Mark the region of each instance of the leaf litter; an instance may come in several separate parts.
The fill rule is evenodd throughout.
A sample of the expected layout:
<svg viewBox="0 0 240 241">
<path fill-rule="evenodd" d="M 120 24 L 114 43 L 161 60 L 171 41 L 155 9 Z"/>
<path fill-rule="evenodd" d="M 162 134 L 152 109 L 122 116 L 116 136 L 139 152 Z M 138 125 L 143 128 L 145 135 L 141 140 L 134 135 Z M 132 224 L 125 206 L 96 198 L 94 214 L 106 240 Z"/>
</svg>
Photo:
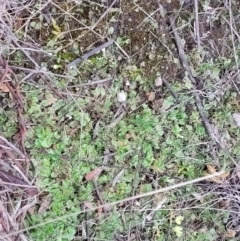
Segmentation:
<svg viewBox="0 0 240 241">
<path fill-rule="evenodd" d="M 151 188 L 153 182 L 166 186 L 171 182 L 181 181 L 192 176 L 199 176 L 205 163 L 212 163 L 207 152 L 213 151 L 207 145 L 199 144 L 208 141 L 201 122 L 196 115 L 195 103 L 185 97 L 195 92 L 201 93 L 204 100 L 206 110 L 210 110 L 210 121 L 224 125 L 225 114 L 219 112 L 214 105 L 209 104 L 203 92 L 212 84 L 199 76 L 199 83 L 205 84 L 194 89 L 194 85 L 189 80 L 183 83 L 182 69 L 177 58 L 171 59 L 176 51 L 172 41 L 173 37 L 168 31 L 169 25 L 165 22 L 169 17 L 167 13 L 176 11 L 175 21 L 180 25 L 179 31 L 185 42 L 184 50 L 189 51 L 195 44 L 195 36 L 184 37 L 181 32 L 187 18 L 184 10 L 192 14 L 192 5 L 188 1 L 180 7 L 178 0 L 160 4 L 152 0 L 148 6 L 141 2 L 122 1 L 120 6 L 119 1 L 113 1 L 113 9 L 104 3 L 98 4 L 79 1 L 75 6 L 73 1 L 71 10 L 76 8 L 84 19 L 83 26 L 70 15 L 74 13 L 69 9 L 68 2 L 62 2 L 57 5 L 54 0 L 47 7 L 53 18 L 48 24 L 33 18 L 28 27 L 33 33 L 33 39 L 46 49 L 45 42 L 51 42 L 51 51 L 57 52 L 56 56 L 49 57 L 31 53 L 35 59 L 42 60 L 41 64 L 45 65 L 60 75 L 71 72 L 63 67 L 77 62 L 82 64 L 71 66 L 81 73 L 81 77 L 67 78 L 67 80 L 62 76 L 51 81 L 45 78 L 44 82 L 52 94 L 43 99 L 38 96 L 36 106 L 30 92 L 34 93 L 34 88 L 27 87 L 24 95 L 32 112 L 39 112 L 39 120 L 32 118 L 33 122 L 29 128 L 28 151 L 34 138 L 34 129 L 38 127 L 40 120 L 45 128 L 38 136 L 38 145 L 46 143 L 50 148 L 32 150 L 32 155 L 37 151 L 44 153 L 36 158 L 41 170 L 37 179 L 52 180 L 47 185 L 53 198 L 51 204 L 46 203 L 44 213 L 51 214 L 51 210 L 64 211 L 79 206 L 79 202 L 95 199 L 90 183 L 86 184 L 80 181 L 85 175 L 85 180 L 92 181 L 99 180 L 101 192 L 109 199 L 118 200 L 139 191 L 139 186 L 146 184 L 145 188 Z M 96 220 L 98 229 L 94 230 L 90 224 L 85 231 L 84 237 L 121 240 L 126 231 L 118 221 L 120 212 L 110 212 L 105 216 L 100 208 Z M 138 236 L 142 239 L 154 239 L 169 231 L 169 224 L 160 224 L 155 231 L 151 221 L 156 221 L 153 214 L 146 222 L 145 231 L 139 226 L 131 226 L 126 213 L 124 222 L 128 228 L 129 238 Z M 54 114 L 54 120 L 58 122 L 58 115 L 72 117 L 61 122 L 60 129 L 64 129 L 60 136 L 55 124 L 51 124 L 51 117 L 44 118 L 44 110 L 51 112 L 50 107 L 56 103 L 58 98 L 68 100 L 69 93 L 76 96 L 76 103 L 80 106 L 76 111 L 71 104 L 68 108 L 59 108 Z M 115 164 L 122 169 L 112 180 L 103 172 L 98 158 L 103 150 L 109 148 L 115 155 L 114 159 L 109 159 L 107 165 L 115 171 Z M 121 82 L 121 76 L 107 89 L 101 89 L 92 85 L 94 79 L 106 79 L 109 73 L 115 75 L 120 72 L 130 80 Z M 172 240 L 184 233 L 198 234 L 187 224 L 183 225 L 175 219 Z M 225 172 L 219 178 L 207 180 L 208 187 L 223 185 L 233 177 L 232 173 Z M 73 55 L 68 47 L 73 41 L 81 44 L 81 48 L 77 49 L 77 56 Z M 236 137 L 230 128 L 229 133 L 230 138 L 226 141 L 225 148 L 231 143 L 231 151 L 237 153 L 231 142 Z M 219 11 L 208 3 L 198 5 L 212 14 Z M 193 62 L 191 69 L 207 67 L 192 59 L 190 50 L 187 57 Z M 99 116 L 95 119 L 101 120 L 101 129 L 96 123 L 94 132 L 91 118 L 96 112 Z M 167 82 L 156 74 L 163 66 L 167 71 Z M 216 173 L 217 166 L 208 164 L 205 175 Z M 116 112 L 117 101 L 122 103 L 128 101 L 123 112 Z M 77 229 L 79 238 L 82 233 L 76 228 L 68 227 L 68 235 L 73 238 Z M 228 68 L 225 64 L 222 70 L 215 68 L 213 77 L 220 81 L 219 73 Z M 68 174 L 74 156 L 78 156 L 77 167 Z M 169 202 L 177 204 L 177 198 L 181 199 L 182 193 L 178 190 L 178 197 L 173 194 Z M 70 162 L 61 159 L 61 153 L 65 153 L 69 149 Z M 238 111 L 236 107 L 231 113 L 238 127 Z M 166 219 L 164 212 L 154 212 L 159 221 Z M 213 42 L 213 46 L 219 46 L 212 40 L 202 38 L 202 45 Z M 102 36 L 98 33 L 106 33 L 105 20 L 109 25 L 108 36 Z M 188 141 L 200 147 L 185 149 Z M 131 171 L 137 171 L 136 182 L 132 182 Z M 109 43 L 108 48 L 101 52 L 98 51 L 100 46 L 107 46 L 103 43 Z M 123 202 L 123 207 L 129 212 L 131 204 Z M 72 197 L 73 193 L 80 193 L 75 204 Z M 68 24 L 62 24 L 67 18 L 71 18 L 70 31 Z M 68 201 L 58 200 L 62 192 Z M 134 223 L 141 223 L 133 211 Z M 93 26 L 95 31 L 86 31 L 86 26 Z M 125 16 L 122 21 L 116 20 L 123 12 Z M 13 61 L 22 65 L 18 55 Z M 72 140 L 77 136 L 80 141 L 75 145 Z M 237 233 L 235 224 L 228 228 Z M 94 88 L 96 88 L 95 102 L 92 102 Z M 87 85 L 78 84 L 91 78 Z M 71 140 L 65 133 L 70 133 L 68 123 L 71 128 Z M 172 164 L 171 168 L 166 171 L 165 164 Z M 183 157 L 187 160 L 187 165 L 179 159 Z M 27 60 L 24 67 L 32 68 Z M 115 46 L 111 39 L 117 35 Z M 179 97 L 181 105 L 174 105 Z M 188 162 L 196 162 L 193 169 Z M 109 188 L 109 184 L 114 182 L 114 189 Z M 94 15 L 88 10 L 94 6 Z M 157 122 L 162 130 L 154 128 Z M 181 177 L 177 176 L 178 168 L 182 173 Z M 66 19 L 64 9 L 69 10 Z M 225 53 L 220 49 L 216 49 L 217 53 Z M 71 92 L 65 90 L 70 84 Z M 57 185 L 56 190 L 49 184 Z M 149 30 L 155 34 L 148 36 Z M 140 183 L 132 188 L 132 183 Z M 57 233 L 60 225 L 55 225 Z M 186 110 L 187 118 L 182 115 Z M 174 217 L 183 217 L 177 213 Z M 26 24 L 24 19 L 19 24 Z M 36 109 L 39 104 L 43 109 Z M 21 28 L 18 35 L 21 39 Z M 220 35 L 221 23 L 218 29 Z M 116 56 L 111 56 L 112 50 Z M 107 124 L 111 130 L 106 130 Z M 151 166 L 157 167 L 152 171 Z M 5 151 L 4 155 L 11 155 Z M 47 155 L 51 155 L 50 162 Z M 187 226 L 189 230 L 182 230 Z M 206 27 L 203 23 L 202 30 Z M 134 154 L 124 155 L 129 152 Z M 61 231 L 66 231 L 66 226 Z M 119 234 L 114 232 L 119 229 Z M 28 122 L 30 117 L 26 115 Z M 55 14 L 61 12 L 60 16 Z M 153 210 L 155 205 L 151 204 Z M 222 37 L 218 36 L 217 41 Z M 187 205 L 187 201 L 182 204 Z"/>
</svg>

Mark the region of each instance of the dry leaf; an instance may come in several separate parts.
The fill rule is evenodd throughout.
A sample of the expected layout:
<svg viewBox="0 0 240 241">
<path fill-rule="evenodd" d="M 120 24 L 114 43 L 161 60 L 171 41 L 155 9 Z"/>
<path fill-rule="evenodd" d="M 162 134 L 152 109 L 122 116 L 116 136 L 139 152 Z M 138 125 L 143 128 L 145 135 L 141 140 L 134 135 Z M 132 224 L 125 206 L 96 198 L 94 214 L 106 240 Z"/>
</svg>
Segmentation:
<svg viewBox="0 0 240 241">
<path fill-rule="evenodd" d="M 101 168 L 103 167 L 99 167 L 95 169 L 86 174 L 85 177 L 86 181 L 91 181 L 95 178 L 99 176 L 103 169 Z"/>
<path fill-rule="evenodd" d="M 223 180 L 221 178 L 217 177 L 213 177 L 206 180 L 209 181 L 219 184 L 223 183 Z M 207 176 L 211 174 L 208 173 L 204 172 L 204 176 Z"/>
<path fill-rule="evenodd" d="M 69 135 L 72 136 L 76 133 L 78 133 L 76 132 L 80 129 L 76 128 L 74 128 L 69 131 Z"/>
<path fill-rule="evenodd" d="M 230 230 L 227 230 L 226 237 L 235 237 L 236 233 L 236 231 L 232 230 L 228 229 Z"/>
<path fill-rule="evenodd" d="M 94 136 L 94 138 L 98 136 L 99 131 L 100 127 L 100 119 L 99 119 L 96 124 L 94 128 L 93 138 Z"/>
<path fill-rule="evenodd" d="M 6 83 L 5 85 L 4 83 L 0 85 L 0 90 L 3 92 L 9 92 L 9 90 L 7 86 L 6 87 Z"/>
<path fill-rule="evenodd" d="M 230 173 L 228 172 L 224 172 L 224 173 L 218 176 L 207 179 L 209 181 L 215 182 L 215 183 L 219 184 L 223 183 L 223 182 L 226 178 L 227 177 L 228 177 Z M 216 167 L 211 165 L 207 165 L 207 172 L 204 172 L 204 176 L 208 176 L 208 175 L 216 173 Z"/>
<path fill-rule="evenodd" d="M 162 105 L 164 101 L 163 99 L 158 99 L 153 101 L 151 106 L 154 110 L 158 110 Z"/>
<path fill-rule="evenodd" d="M 109 128 L 114 128 L 121 120 L 125 115 L 127 113 L 125 111 L 121 113 L 113 122 L 109 124 Z"/>
<path fill-rule="evenodd" d="M 146 97 L 147 97 L 149 101 L 154 101 L 155 99 L 155 93 L 153 92 L 148 92 L 146 93 Z"/>
<path fill-rule="evenodd" d="M 233 117 L 238 127 L 240 127 L 240 114 L 239 113 L 235 113 L 234 112 Z"/>
<path fill-rule="evenodd" d="M 209 174 L 212 174 L 216 173 L 216 167 L 211 165 L 207 165 L 207 170 Z"/>
<path fill-rule="evenodd" d="M 93 209 L 94 208 L 92 204 L 92 203 L 85 201 L 84 200 L 84 205 L 89 209 Z"/>
<path fill-rule="evenodd" d="M 219 208 L 222 209 L 229 209 L 230 203 L 230 199 L 224 200 L 226 199 L 221 199 L 221 201 L 219 203 Z"/>
<path fill-rule="evenodd" d="M 157 78 L 156 78 L 155 82 L 155 86 L 160 87 L 158 86 L 162 86 L 162 79 L 163 78 L 159 77 Z"/>
<path fill-rule="evenodd" d="M 219 175 L 220 178 L 224 180 L 230 175 L 230 172 L 224 172 L 223 174 Z"/>
<path fill-rule="evenodd" d="M 113 178 L 112 183 L 113 188 L 122 176 L 124 173 L 124 169 L 123 169 Z"/>
<path fill-rule="evenodd" d="M 31 207 L 26 211 L 31 215 L 33 215 L 35 211 L 36 206 L 31 206 L 33 207 Z"/>
<path fill-rule="evenodd" d="M 41 204 L 39 209 L 38 212 L 40 214 L 47 210 L 48 209 L 51 202 L 51 199 L 49 198 L 44 198 L 42 204 Z"/>
<path fill-rule="evenodd" d="M 196 192 L 193 192 L 192 195 L 193 196 L 202 203 L 203 203 L 203 199 L 202 195 Z"/>
<path fill-rule="evenodd" d="M 37 188 L 33 187 L 29 188 L 26 190 L 27 195 L 30 195 L 28 196 L 33 197 L 37 195 L 38 193 L 38 192 Z"/>
<path fill-rule="evenodd" d="M 134 132 L 128 132 L 127 134 L 126 132 L 125 138 L 128 140 L 133 140 L 131 139 L 135 140 L 136 138 L 136 136 Z"/>
</svg>

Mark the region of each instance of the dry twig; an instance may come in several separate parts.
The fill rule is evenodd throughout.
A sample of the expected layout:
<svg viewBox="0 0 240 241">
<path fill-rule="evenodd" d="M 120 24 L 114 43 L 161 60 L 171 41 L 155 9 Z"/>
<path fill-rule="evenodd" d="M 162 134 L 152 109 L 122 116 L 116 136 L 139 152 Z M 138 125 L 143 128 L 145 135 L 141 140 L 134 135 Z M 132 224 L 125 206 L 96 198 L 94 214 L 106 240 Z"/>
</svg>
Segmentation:
<svg viewBox="0 0 240 241">
<path fill-rule="evenodd" d="M 165 86 L 167 87 L 171 94 L 175 99 L 176 101 L 180 101 L 179 100 L 178 96 L 172 88 L 168 81 L 163 77 L 162 76 L 162 81 Z"/>
<path fill-rule="evenodd" d="M 0 139 L 9 147 L 18 154 L 21 158 L 25 158 L 25 156 L 16 146 L 11 143 L 5 138 L 1 136 L 0 135 Z"/>
<path fill-rule="evenodd" d="M 198 0 L 194 0 L 195 17 L 195 31 L 197 42 L 197 48 L 199 52 L 200 50 L 200 46 L 201 48 L 200 44 L 200 40 L 199 25 L 198 10 Z"/>
<path fill-rule="evenodd" d="M 208 119 L 207 114 L 204 108 L 200 97 L 198 92 L 194 92 L 193 94 L 195 99 L 196 105 L 198 109 L 204 125 L 211 139 L 216 142 L 221 149 L 225 152 L 234 164 L 238 167 L 237 163 L 230 154 L 222 145 L 221 143 L 215 135 L 213 131 L 210 123 Z M 193 85 L 194 86 L 196 86 L 196 81 L 193 75 L 187 60 L 181 38 L 180 37 L 176 29 L 175 23 L 172 17 L 170 17 L 170 22 L 172 30 L 175 40 L 179 54 L 180 59 L 182 64 L 184 68 L 187 72 L 189 78 Z"/>
<path fill-rule="evenodd" d="M 77 67 L 75 66 L 86 60 L 93 55 L 108 47 L 108 46 L 112 45 L 114 41 L 113 40 L 109 40 L 109 41 L 99 46 L 88 52 L 81 57 L 76 59 L 76 60 L 73 61 L 68 64 L 67 63 L 67 68 Z"/>
<path fill-rule="evenodd" d="M 0 179 L 3 181 L 0 181 L 2 183 L 10 185 L 16 186 L 26 191 L 29 196 L 35 196 L 37 193 L 37 189 L 35 187 L 31 186 L 26 182 L 10 173 L 11 172 L 6 172 L 2 170 L 0 170 Z"/>
<path fill-rule="evenodd" d="M 179 188 L 185 186 L 190 185 L 194 183 L 203 181 L 223 174 L 224 172 L 225 171 L 221 171 L 213 174 L 195 179 L 189 181 L 183 182 L 167 187 L 156 190 L 149 192 L 137 195 L 127 198 L 110 203 L 107 203 L 103 205 L 99 205 L 83 211 L 79 211 L 71 214 L 65 215 L 62 216 L 53 220 L 49 220 L 35 225 L 30 227 L 24 228 L 20 231 L 15 231 L 8 234 L 9 235 L 15 235 L 19 233 L 25 232 L 29 230 L 44 226 L 44 225 L 58 221 L 65 220 L 70 217 L 74 217 L 80 214 L 104 208 L 108 208 L 115 205 L 122 203 L 131 201 L 145 197 L 155 195 L 161 193 L 167 192 L 171 190 Z M 9 237 L 5 235 L 4 235 L 1 237 Z"/>
<path fill-rule="evenodd" d="M 18 81 L 16 76 L 9 66 L 7 62 L 1 56 L 0 58 L 0 65 L 4 68 L 4 72 L 2 76 L 1 81 L 4 81 L 4 79 L 7 73 L 11 74 L 15 83 L 12 82 L 14 81 L 8 82 L 6 82 L 6 85 L 13 97 L 15 101 L 17 107 L 18 117 L 19 129 L 21 138 L 20 139 L 20 147 L 22 154 L 21 154 L 18 152 L 16 153 L 20 154 L 21 157 L 24 157 L 27 163 L 26 168 L 27 171 L 28 169 L 28 158 L 24 143 L 26 132 L 26 124 L 24 120 L 22 115 L 23 111 L 23 107 L 22 98 L 19 89 Z M 6 144 L 10 144 L 9 142 L 7 143 L 6 140 L 5 138 L 5 140 L 1 138 Z M 14 148 L 12 145 L 11 148 Z M 16 152 L 16 147 L 15 150 Z"/>
</svg>

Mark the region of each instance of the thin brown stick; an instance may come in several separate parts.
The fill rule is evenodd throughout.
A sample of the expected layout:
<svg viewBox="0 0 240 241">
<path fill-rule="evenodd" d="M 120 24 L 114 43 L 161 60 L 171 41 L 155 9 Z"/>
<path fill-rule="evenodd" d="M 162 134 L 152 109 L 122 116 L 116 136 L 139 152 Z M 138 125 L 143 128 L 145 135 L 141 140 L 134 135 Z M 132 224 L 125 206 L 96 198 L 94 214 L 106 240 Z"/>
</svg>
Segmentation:
<svg viewBox="0 0 240 241">
<path fill-rule="evenodd" d="M 25 55 L 27 57 L 32 61 L 33 64 L 34 62 L 35 67 L 38 67 L 38 69 L 42 69 L 41 68 L 35 61 L 28 53 L 28 52 L 24 50 L 18 42 L 18 40 L 11 30 L 10 29 L 5 21 L 1 18 L 0 17 L 0 22 L 1 22 L 11 38 L 15 45 L 21 49 L 21 50 Z"/>
<path fill-rule="evenodd" d="M 41 76 L 45 83 L 46 83 L 46 79 L 42 76 L 43 73 L 49 81 L 54 84 L 54 82 L 52 78 L 51 77 L 50 73 L 44 72 L 46 71 L 41 71 L 42 68 L 40 66 L 30 55 L 27 51 L 26 52 L 24 48 L 20 47 L 22 46 L 18 43 L 18 39 L 17 38 L 8 26 L 4 20 L 0 18 L 0 21 L 3 25 L 6 30 L 9 34 L 9 36 L 17 47 L 21 50 L 26 57 L 34 64 L 36 69 L 41 73 Z M 53 87 L 51 87 L 51 89 L 55 94 L 58 93 Z M 65 98 L 59 94 L 58 94 L 58 98 L 59 97 L 63 99 Z M 12 71 L 11 73 L 13 73 Z M 10 70 L 10 67 L 9 68 Z"/>
<path fill-rule="evenodd" d="M 108 13 L 117 1 L 118 0 L 114 0 L 112 3 L 101 16 L 91 28 L 91 30 L 94 30 L 96 27 Z"/>
<path fill-rule="evenodd" d="M 105 203 L 102 198 L 102 196 L 98 188 L 97 183 L 95 179 L 92 180 L 95 190 L 96 190 L 96 193 L 101 205 L 105 205 Z M 103 208 L 103 212 L 106 212 L 106 210 L 107 209 Z"/>
<path fill-rule="evenodd" d="M 16 186 L 26 191 L 28 195 L 33 196 L 35 196 L 38 192 L 36 187 L 32 186 L 31 186 L 26 182 L 18 177 L 15 176 L 9 172 L 6 172 L 2 170 L 0 170 L 0 179 L 3 181 L 0 181 L 1 182 L 5 184 Z"/>
<path fill-rule="evenodd" d="M 6 82 L 6 85 L 13 97 L 16 104 L 18 116 L 18 121 L 20 136 L 21 136 L 20 141 L 20 147 L 21 151 L 24 155 L 24 157 L 26 161 L 26 171 L 27 173 L 29 162 L 29 161 L 25 147 L 24 143 L 26 132 L 26 124 L 23 118 L 22 114 L 24 110 L 23 106 L 22 97 L 20 93 L 17 76 L 15 74 L 11 69 L 8 64 L 6 60 L 4 60 L 0 55 L 0 65 L 4 68 L 6 73 L 9 73 L 14 81 Z"/>
<path fill-rule="evenodd" d="M 5 79 L 6 76 L 8 72 L 8 69 L 6 67 L 7 64 L 5 60 L 1 59 L 0 58 L 1 64 L 4 68 L 5 68 L 0 80 L 0 86 L 2 84 Z"/>
<path fill-rule="evenodd" d="M 240 166 L 237 163 L 230 154 L 222 145 L 221 143 L 215 135 L 213 131 L 210 123 L 208 119 L 207 114 L 204 108 L 200 97 L 198 92 L 194 92 L 193 94 L 195 99 L 196 104 L 204 125 L 211 139 L 216 142 L 221 149 L 225 152 L 234 164 L 238 167 Z M 187 60 L 182 43 L 182 41 L 176 29 L 175 23 L 172 17 L 170 17 L 170 22 L 172 30 L 175 40 L 179 54 L 179 57 L 183 66 L 187 72 L 189 78 L 193 85 L 194 86 L 196 86 L 196 82 L 195 78 L 194 78 Z"/>
<path fill-rule="evenodd" d="M 197 43 L 197 48 L 199 52 L 200 50 L 200 46 L 201 48 L 200 44 L 200 40 L 199 25 L 198 10 L 198 0 L 194 0 L 194 4 L 195 16 L 195 31 Z"/>
<path fill-rule="evenodd" d="M 225 171 L 221 171 L 210 175 L 204 176 L 199 178 L 176 184 L 163 188 L 149 192 L 133 196 L 123 199 L 114 202 L 103 204 L 105 205 L 99 205 L 87 210 L 75 212 L 75 213 L 64 215 L 60 217 L 37 224 L 30 227 L 24 228 L 19 231 L 14 231 L 8 234 L 8 236 L 2 234 L 2 238 L 7 237 L 14 235 L 44 226 L 44 225 L 55 222 L 65 220 L 68 218 L 77 216 L 78 215 L 83 213 L 93 211 L 102 208 L 107 208 L 111 206 L 114 206 L 121 203 L 127 202 L 145 197 L 167 192 L 171 190 L 179 188 L 184 186 L 191 185 L 194 183 L 203 181 L 209 179 L 209 180 L 214 177 L 222 175 Z"/>
<path fill-rule="evenodd" d="M 172 96 L 177 100 L 175 101 L 179 101 L 179 100 L 178 96 L 172 88 L 169 82 L 163 77 L 162 76 L 162 81 L 163 83 L 167 88 L 170 92 Z"/>
<path fill-rule="evenodd" d="M 233 51 L 234 55 L 235 62 L 237 69 L 237 73 L 238 73 L 237 77 L 238 81 L 240 81 L 240 77 L 239 62 L 239 58 L 237 54 L 236 47 L 234 41 L 234 36 L 233 32 L 235 24 L 233 20 L 232 5 L 232 4 L 231 0 L 229 0 L 229 4 L 228 8 L 229 12 L 230 22 L 231 38 Z M 235 89 L 237 85 L 234 83 Z M 238 89 L 238 93 L 239 95 L 239 91 Z"/>
<path fill-rule="evenodd" d="M 85 54 L 81 57 L 76 59 L 76 60 L 73 61 L 66 65 L 68 66 L 65 66 L 68 68 L 77 67 L 75 66 L 86 60 L 93 55 L 96 54 L 102 50 L 113 44 L 114 41 L 113 40 L 109 40 L 109 41 L 93 49 Z"/>
<path fill-rule="evenodd" d="M 89 86 L 97 84 L 99 84 L 109 81 L 113 79 L 112 77 L 109 77 L 99 80 L 91 82 L 79 84 L 73 85 L 68 86 L 68 88 L 80 87 Z"/>
<path fill-rule="evenodd" d="M 0 139 L 13 150 L 22 158 L 25 158 L 25 156 L 16 146 L 11 143 L 5 138 L 1 136 L 0 135 Z"/>
</svg>

